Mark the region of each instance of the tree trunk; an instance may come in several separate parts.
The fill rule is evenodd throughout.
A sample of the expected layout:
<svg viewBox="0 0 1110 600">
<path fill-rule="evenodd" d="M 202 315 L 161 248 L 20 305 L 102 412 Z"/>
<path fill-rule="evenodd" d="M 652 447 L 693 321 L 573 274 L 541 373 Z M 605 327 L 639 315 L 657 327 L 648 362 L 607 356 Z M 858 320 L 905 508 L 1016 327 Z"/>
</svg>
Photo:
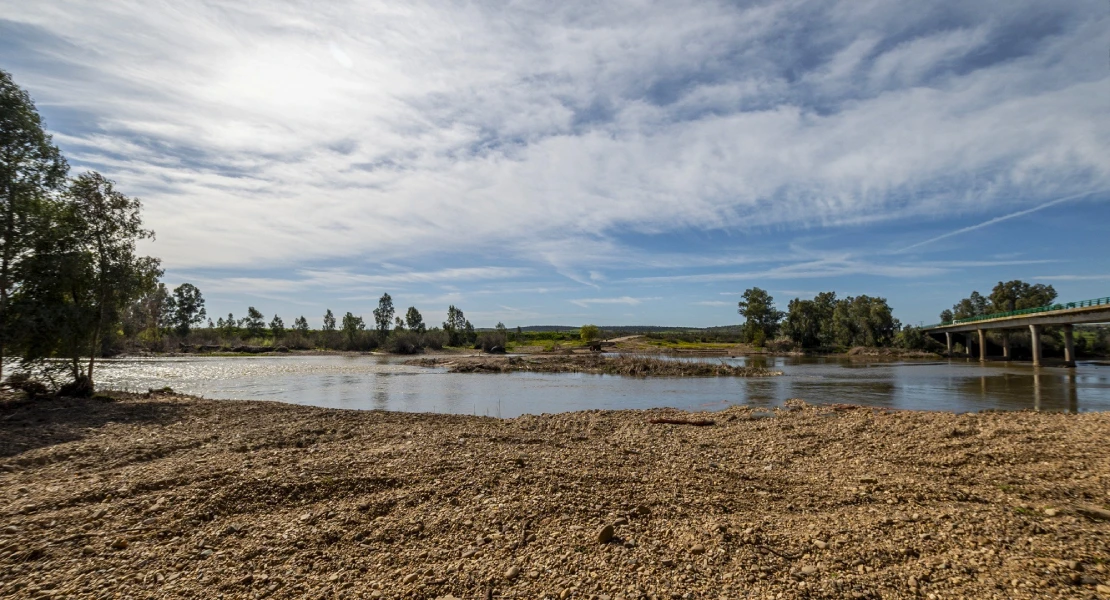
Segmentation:
<svg viewBox="0 0 1110 600">
<path fill-rule="evenodd" d="M 14 207 L 11 186 L 7 185 L 5 189 L 5 196 L 7 200 L 3 246 L 3 251 L 0 257 L 0 382 L 3 382 L 3 362 L 5 357 L 6 345 L 8 334 L 8 295 L 12 254 L 12 239 L 14 235 Z"/>
</svg>

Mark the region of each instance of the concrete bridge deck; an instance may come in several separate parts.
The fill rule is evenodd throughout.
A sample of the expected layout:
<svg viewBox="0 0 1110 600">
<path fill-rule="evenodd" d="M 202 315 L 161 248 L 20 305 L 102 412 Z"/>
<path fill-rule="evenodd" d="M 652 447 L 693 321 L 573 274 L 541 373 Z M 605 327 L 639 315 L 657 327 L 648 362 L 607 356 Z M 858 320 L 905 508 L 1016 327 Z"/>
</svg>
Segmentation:
<svg viewBox="0 0 1110 600">
<path fill-rule="evenodd" d="M 986 331 L 1019 329 L 1028 327 L 1031 333 L 1034 366 L 1042 363 L 1042 351 L 1041 336 L 1044 326 L 1061 326 L 1064 332 L 1065 342 L 1065 364 L 1073 367 L 1075 362 L 1073 326 L 1077 324 L 1103 323 L 1110 322 L 1110 297 L 1084 301 L 1050 305 L 1028 309 L 986 315 L 923 327 L 922 332 L 928 335 L 944 334 L 948 351 L 952 352 L 952 334 L 977 334 L 980 360 L 986 361 Z M 1003 358 L 1010 358 L 1009 335 L 1003 334 Z M 971 347 L 970 340 L 965 346 Z"/>
</svg>

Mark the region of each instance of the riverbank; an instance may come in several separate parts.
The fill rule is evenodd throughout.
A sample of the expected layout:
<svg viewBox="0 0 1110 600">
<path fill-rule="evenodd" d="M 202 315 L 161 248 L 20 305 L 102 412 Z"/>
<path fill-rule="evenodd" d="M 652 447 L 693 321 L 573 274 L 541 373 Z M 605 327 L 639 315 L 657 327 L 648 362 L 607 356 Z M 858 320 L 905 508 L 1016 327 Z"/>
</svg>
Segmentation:
<svg viewBox="0 0 1110 600">
<path fill-rule="evenodd" d="M 803 406 L 773 411 L 736 407 L 719 413 L 691 414 L 667 410 L 565 413 L 505 420 L 447 415 L 346 411 L 264 402 L 117 394 L 115 401 L 66 399 L 0 407 L 0 597 L 311 598 L 554 598 L 883 597 L 993 598 L 1094 597 L 1106 584 L 1110 522 L 1105 521 L 1110 481 L 1109 414 L 965 413 L 880 412 L 848 406 Z M 703 427 L 650 422 L 667 420 L 713 420 Z"/>
<path fill-rule="evenodd" d="M 606 356 L 594 354 L 564 355 L 490 356 L 418 358 L 408 361 L 404 364 L 432 368 L 445 368 L 451 373 L 508 373 L 512 372 L 604 374 L 637 377 L 766 377 L 782 375 L 782 372 L 761 367 L 728 365 L 722 362 L 702 361 L 680 361 L 640 356 Z"/>
</svg>

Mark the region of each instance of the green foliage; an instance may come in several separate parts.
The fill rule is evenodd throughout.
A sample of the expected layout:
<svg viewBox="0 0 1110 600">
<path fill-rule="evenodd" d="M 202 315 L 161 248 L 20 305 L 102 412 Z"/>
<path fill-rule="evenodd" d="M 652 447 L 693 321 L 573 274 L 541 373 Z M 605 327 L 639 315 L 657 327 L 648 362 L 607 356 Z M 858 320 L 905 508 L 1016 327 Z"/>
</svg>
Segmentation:
<svg viewBox="0 0 1110 600">
<path fill-rule="evenodd" d="M 919 328 L 911 326 L 906 326 L 899 331 L 895 336 L 894 345 L 900 348 L 911 350 L 926 350 L 930 344 L 928 339 Z"/>
<path fill-rule="evenodd" d="M 330 308 L 326 312 L 323 318 L 323 331 L 327 332 L 336 331 L 336 321 L 335 317 Z"/>
<path fill-rule="evenodd" d="M 294 330 L 302 334 L 307 334 L 309 331 L 309 326 L 305 317 L 303 315 L 296 318 L 294 322 Z"/>
<path fill-rule="evenodd" d="M 440 350 L 449 343 L 449 335 L 444 331 L 439 328 L 432 328 L 423 335 L 423 342 L 425 347 L 435 350 Z"/>
<path fill-rule="evenodd" d="M 395 312 L 391 297 L 387 292 L 380 297 L 378 307 L 373 310 L 376 326 L 380 339 L 384 341 L 388 335 L 390 327 L 393 322 Z"/>
<path fill-rule="evenodd" d="M 582 341 L 588 343 L 599 338 L 600 336 L 600 330 L 597 325 L 588 324 L 582 326 L 579 330 L 579 334 Z"/>
<path fill-rule="evenodd" d="M 173 328 L 176 334 L 183 337 L 187 335 L 193 326 L 203 323 L 207 316 L 204 306 L 205 302 L 199 289 L 189 283 L 185 283 L 174 289 L 173 296 L 169 298 L 166 308 Z M 160 289 L 164 289 L 164 285 L 159 284 Z"/>
<path fill-rule="evenodd" d="M 405 321 L 408 329 L 415 332 L 423 333 L 427 330 L 421 314 L 415 307 L 410 306 L 406 312 Z"/>
<path fill-rule="evenodd" d="M 91 171 L 76 178 L 56 205 L 50 235 L 42 237 L 34 255 L 36 279 L 26 282 L 20 293 L 24 298 L 23 307 L 38 314 L 31 317 L 33 324 L 25 330 L 34 339 L 27 344 L 25 358 L 32 359 L 59 356 L 68 359 L 74 380 L 83 377 L 93 381 L 95 360 L 118 329 L 124 314 L 132 303 L 155 289 L 161 272 L 158 259 L 136 255 L 136 245 L 139 240 L 153 238 L 153 233 L 142 228 L 140 202 L 114 190 L 114 183 Z M 88 357 L 87 367 L 80 364 L 82 357 Z"/>
<path fill-rule="evenodd" d="M 758 338 L 757 345 L 761 346 L 764 339 L 770 339 L 774 337 L 778 329 L 783 314 L 775 309 L 772 296 L 760 288 L 754 287 L 745 291 L 738 305 L 738 313 L 745 318 L 744 330 L 747 338 L 755 343 Z"/>
<path fill-rule="evenodd" d="M 41 236 L 49 235 L 51 219 L 56 213 L 54 203 L 48 195 L 64 186 L 68 165 L 44 128 L 40 117 L 29 95 L 15 84 L 9 73 L 0 69 L 0 379 L 3 375 L 3 362 L 9 351 L 26 349 L 27 339 L 20 340 L 26 333 L 27 323 L 45 315 L 32 316 L 13 309 L 12 294 L 29 280 L 50 274 L 35 271 L 30 264 L 32 256 L 32 249 L 41 245 Z M 23 308 L 36 308 L 32 305 L 23 303 Z"/>
<path fill-rule="evenodd" d="M 865 346 L 887 346 L 894 342 L 894 338 L 900 329 L 900 324 L 892 315 L 892 311 L 884 298 L 877 298 L 864 295 L 837 300 L 835 292 L 825 292 L 817 295 L 813 300 L 794 299 L 790 302 L 782 331 L 797 345 L 803 348 L 823 348 Z"/>
<path fill-rule="evenodd" d="M 465 317 L 463 311 L 452 305 L 448 307 L 447 320 L 443 322 L 443 330 L 448 336 L 448 344 L 452 346 L 460 346 L 472 342 L 473 328 Z"/>
<path fill-rule="evenodd" d="M 275 340 L 279 339 L 284 336 L 285 331 L 284 322 L 279 316 L 275 314 L 269 325 L 272 335 Z"/>
<path fill-rule="evenodd" d="M 476 337 L 475 347 L 486 352 L 499 351 L 504 353 L 507 342 L 507 338 L 505 334 L 501 332 L 493 331 L 495 332 L 485 332 Z"/>
<path fill-rule="evenodd" d="M 946 309 L 940 313 L 939 317 L 941 323 L 951 323 L 954 319 L 954 314 L 952 310 Z"/>
<path fill-rule="evenodd" d="M 266 326 L 263 314 L 253 306 L 248 308 L 247 318 L 246 316 L 239 325 L 248 331 L 247 332 L 250 337 L 258 337 L 262 336 Z"/>
<path fill-rule="evenodd" d="M 1052 285 L 1032 284 L 1018 280 L 1013 280 L 1008 282 L 999 282 L 993 289 L 990 295 L 990 307 L 988 313 L 1005 312 L 1030 308 L 1034 308 L 1051 304 L 1057 297 L 1057 293 Z"/>
<path fill-rule="evenodd" d="M 365 329 L 365 324 L 362 317 L 353 315 L 351 312 L 347 312 L 342 319 L 342 330 L 346 337 L 350 347 L 355 347 L 358 339 L 358 334 Z"/>
</svg>

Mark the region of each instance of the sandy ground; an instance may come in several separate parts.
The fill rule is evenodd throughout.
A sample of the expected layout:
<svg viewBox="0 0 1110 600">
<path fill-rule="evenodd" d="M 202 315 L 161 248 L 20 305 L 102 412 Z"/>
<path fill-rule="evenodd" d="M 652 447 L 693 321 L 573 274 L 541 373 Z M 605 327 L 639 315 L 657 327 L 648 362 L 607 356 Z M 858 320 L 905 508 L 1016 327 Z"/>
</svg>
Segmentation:
<svg viewBox="0 0 1110 600">
<path fill-rule="evenodd" d="M 960 415 L 804 405 L 773 411 L 745 408 L 695 415 L 666 410 L 568 413 L 503 420 L 478 417 L 332 410 L 265 402 L 202 400 L 188 397 L 119 395 L 116 401 L 66 399 L 0 407 L 0 598 L 595 598 L 1091 598 L 1107 595 L 1110 485 L 1110 414 L 989 413 Z M 714 425 L 698 427 L 649 423 L 661 417 L 713 419 Z"/>
</svg>

